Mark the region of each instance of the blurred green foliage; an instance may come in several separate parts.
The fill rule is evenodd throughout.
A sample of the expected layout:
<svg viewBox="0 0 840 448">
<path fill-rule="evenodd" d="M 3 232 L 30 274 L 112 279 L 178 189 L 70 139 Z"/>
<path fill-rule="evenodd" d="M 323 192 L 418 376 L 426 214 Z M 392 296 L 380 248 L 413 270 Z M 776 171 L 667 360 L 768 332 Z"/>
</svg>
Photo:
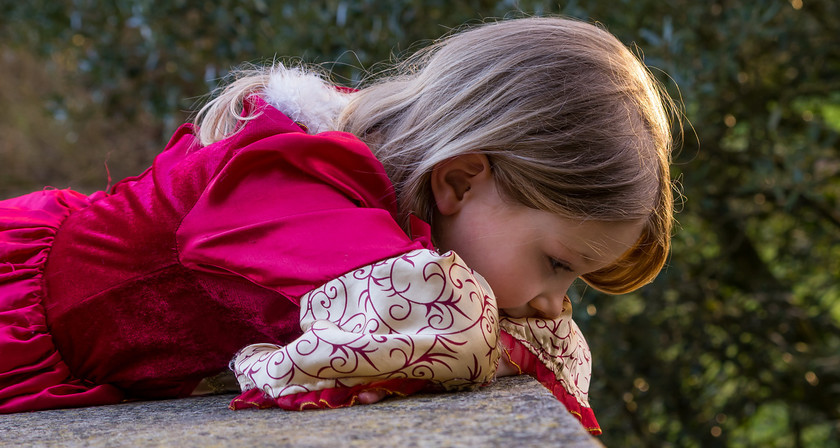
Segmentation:
<svg viewBox="0 0 840 448">
<path fill-rule="evenodd" d="M 840 417 L 840 101 L 840 4 L 833 0 L 591 1 L 433 1 L 333 0 L 306 3 L 222 0 L 215 2 L 128 0 L 29 1 L 0 3 L 0 55 L 4 64 L 0 105 L 0 195 L 5 196 L 49 185 L 91 191 L 107 185 L 106 165 L 114 179 L 137 173 L 149 164 L 168 136 L 224 74 L 243 61 L 259 62 L 279 58 L 326 64 L 339 83 L 355 86 L 378 61 L 386 61 L 462 25 L 493 17 L 558 13 L 600 22 L 625 42 L 634 45 L 684 109 L 685 136 L 672 168 L 684 192 L 672 259 L 655 283 L 633 294 L 610 298 L 578 285 L 576 315 L 589 340 L 595 362 L 591 395 L 608 446 L 798 446 L 837 447 Z"/>
</svg>

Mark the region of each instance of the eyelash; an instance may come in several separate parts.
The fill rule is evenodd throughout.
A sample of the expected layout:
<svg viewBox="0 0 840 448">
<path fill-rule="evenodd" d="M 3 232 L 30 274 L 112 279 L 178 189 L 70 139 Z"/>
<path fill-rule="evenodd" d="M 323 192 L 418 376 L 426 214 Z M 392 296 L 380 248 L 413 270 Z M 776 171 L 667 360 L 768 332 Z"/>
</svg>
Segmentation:
<svg viewBox="0 0 840 448">
<path fill-rule="evenodd" d="M 558 268 L 563 270 L 566 271 L 570 272 L 572 271 L 570 267 L 567 263 L 557 260 L 551 257 L 549 257 L 549 262 L 552 269 L 556 271 Z"/>
</svg>

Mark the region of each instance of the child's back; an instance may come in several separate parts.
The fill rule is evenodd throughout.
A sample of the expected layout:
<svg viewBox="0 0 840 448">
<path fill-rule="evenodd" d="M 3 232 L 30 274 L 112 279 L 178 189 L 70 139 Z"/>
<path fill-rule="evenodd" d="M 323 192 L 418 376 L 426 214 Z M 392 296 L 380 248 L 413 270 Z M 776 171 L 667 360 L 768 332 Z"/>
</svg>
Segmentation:
<svg viewBox="0 0 840 448">
<path fill-rule="evenodd" d="M 298 322 L 300 295 L 352 269 L 424 246 L 408 238 L 394 222 L 394 197 L 381 165 L 360 141 L 346 134 L 311 136 L 277 110 L 254 97 L 254 105 L 263 112 L 232 139 L 201 148 L 190 126 L 183 127 L 145 173 L 117 184 L 108 195 L 104 191 L 88 197 L 66 190 L 47 190 L 0 202 L 0 253 L 4 262 L 0 276 L 0 296 L 3 300 L 3 354 L 0 371 L 15 373 L 0 378 L 0 401 L 18 392 L 23 385 L 37 393 L 0 405 L 2 412 L 117 401 L 125 394 L 136 397 L 172 397 L 189 395 L 201 379 L 221 372 L 238 349 L 253 342 L 287 343 L 301 334 Z M 6 344 L 14 345 L 25 357 L 7 356 Z M 110 384 L 89 390 L 92 384 Z"/>
</svg>

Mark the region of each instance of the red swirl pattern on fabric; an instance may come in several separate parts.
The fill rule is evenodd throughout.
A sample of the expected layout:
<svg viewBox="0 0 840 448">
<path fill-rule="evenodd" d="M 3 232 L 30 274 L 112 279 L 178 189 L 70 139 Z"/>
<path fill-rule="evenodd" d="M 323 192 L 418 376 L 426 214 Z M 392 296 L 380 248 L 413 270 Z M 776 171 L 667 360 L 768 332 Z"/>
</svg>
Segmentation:
<svg viewBox="0 0 840 448">
<path fill-rule="evenodd" d="M 277 406 L 297 410 L 313 407 L 338 407 L 352 405 L 361 391 L 374 389 L 407 395 L 426 388 L 452 390 L 478 387 L 492 380 L 498 363 L 498 312 L 489 287 L 483 279 L 465 266 L 455 253 L 439 255 L 432 251 L 423 249 L 357 269 L 314 290 L 301 299 L 301 326 L 304 336 L 283 347 L 272 344 L 256 344 L 246 347 L 237 354 L 231 364 L 244 393 L 233 401 L 231 408 Z"/>
<path fill-rule="evenodd" d="M 355 270 L 312 291 L 301 299 L 301 325 L 304 335 L 288 345 L 258 344 L 244 347 L 230 363 L 244 392 L 230 403 L 231 409 L 278 407 L 289 410 L 323 409 L 350 406 L 357 403 L 359 394 L 366 391 L 384 391 L 388 394 L 408 395 L 421 391 L 471 388 L 488 383 L 496 372 L 501 351 L 523 373 L 535 377 L 593 434 L 600 434 L 601 430 L 588 403 L 588 390 L 591 372 L 591 357 L 588 346 L 571 316 L 571 303 L 567 300 L 562 315 L 555 319 L 498 317 L 494 295 L 482 277 L 465 266 L 458 256 L 451 252 L 441 256 L 430 250 L 419 250 Z"/>
</svg>

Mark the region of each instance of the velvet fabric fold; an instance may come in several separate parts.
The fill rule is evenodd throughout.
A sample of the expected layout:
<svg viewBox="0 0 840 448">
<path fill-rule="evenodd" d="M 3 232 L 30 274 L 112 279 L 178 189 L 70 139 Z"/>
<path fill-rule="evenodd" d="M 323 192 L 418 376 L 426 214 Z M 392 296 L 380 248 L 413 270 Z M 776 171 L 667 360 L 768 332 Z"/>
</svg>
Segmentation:
<svg viewBox="0 0 840 448">
<path fill-rule="evenodd" d="M 234 136 L 202 147 L 191 124 L 180 127 L 147 171 L 119 182 L 109 191 L 86 196 L 66 190 L 47 190 L 1 202 L 0 213 L 0 413 L 110 403 L 122 400 L 189 396 L 202 379 L 222 372 L 239 348 L 257 342 L 284 344 L 300 336 L 298 300 L 302 294 L 355 268 L 428 246 L 428 234 L 414 241 L 398 224 L 395 194 L 383 166 L 364 143 L 350 134 L 335 131 L 309 136 L 294 121 L 255 95 L 246 100 L 245 114 L 252 116 Z M 428 226 L 417 225 L 418 231 L 428 233 Z"/>
<path fill-rule="evenodd" d="M 96 385 L 74 377 L 55 346 L 47 325 L 43 302 L 43 272 L 54 237 L 61 224 L 72 211 L 89 206 L 89 197 L 67 190 L 45 190 L 0 202 L 0 348 L 0 413 L 5 413 L 87 405 L 119 403 L 124 395 L 111 385 Z"/>
</svg>

